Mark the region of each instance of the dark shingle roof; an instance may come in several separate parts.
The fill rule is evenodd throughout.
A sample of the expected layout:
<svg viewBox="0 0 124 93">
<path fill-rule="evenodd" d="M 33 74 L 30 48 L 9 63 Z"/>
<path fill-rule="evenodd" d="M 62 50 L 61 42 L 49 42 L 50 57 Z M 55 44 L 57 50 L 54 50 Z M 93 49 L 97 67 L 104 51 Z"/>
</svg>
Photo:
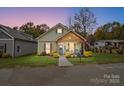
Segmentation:
<svg viewBox="0 0 124 93">
<path fill-rule="evenodd" d="M 20 39 L 23 40 L 36 42 L 36 41 L 32 36 L 20 31 L 14 30 L 12 28 L 5 26 L 4 26 L 0 24 L 0 28 L 11 36 L 16 39 Z"/>
</svg>

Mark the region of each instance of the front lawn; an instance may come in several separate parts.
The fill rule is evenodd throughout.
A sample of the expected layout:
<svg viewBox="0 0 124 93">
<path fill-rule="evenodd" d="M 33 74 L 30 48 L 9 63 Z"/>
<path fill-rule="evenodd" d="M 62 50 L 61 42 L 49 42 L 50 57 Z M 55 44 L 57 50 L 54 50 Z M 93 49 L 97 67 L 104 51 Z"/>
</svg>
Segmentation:
<svg viewBox="0 0 124 93">
<path fill-rule="evenodd" d="M 31 67 L 34 66 L 32 67 L 37 66 L 42 66 L 53 65 L 57 65 L 57 63 L 58 59 L 52 57 L 46 56 L 41 56 L 31 55 L 27 55 L 29 56 L 24 56 L 13 58 L 15 59 L 11 58 L 0 58 L 0 68 L 14 67 L 21 66 L 21 67 L 24 66 L 29 66 Z"/>
<path fill-rule="evenodd" d="M 115 63 L 124 62 L 124 55 L 112 54 L 93 54 L 93 57 L 89 57 L 87 58 L 83 57 L 82 56 L 81 61 L 80 63 L 80 58 L 68 58 L 68 59 L 72 64 L 76 64 L 85 63 L 83 64 L 96 63 L 100 64 L 107 63 Z"/>
</svg>

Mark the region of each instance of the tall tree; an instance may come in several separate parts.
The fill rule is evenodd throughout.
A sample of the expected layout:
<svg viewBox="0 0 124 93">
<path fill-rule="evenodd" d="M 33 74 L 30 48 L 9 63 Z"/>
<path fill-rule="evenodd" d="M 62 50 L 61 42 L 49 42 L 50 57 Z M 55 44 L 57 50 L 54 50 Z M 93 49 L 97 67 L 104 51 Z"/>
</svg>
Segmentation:
<svg viewBox="0 0 124 93">
<path fill-rule="evenodd" d="M 75 14 L 74 19 L 74 27 L 76 31 L 85 37 L 87 37 L 87 34 L 92 32 L 94 27 L 96 24 L 96 18 L 93 13 L 92 10 L 91 12 L 89 8 L 82 8 L 78 14 Z"/>
<path fill-rule="evenodd" d="M 20 31 L 22 31 L 28 34 L 33 36 L 35 38 L 39 36 L 45 32 L 49 29 L 49 28 L 50 27 L 45 24 L 38 25 L 34 25 L 34 23 L 32 22 L 27 22 L 27 23 L 23 25 L 20 27 Z"/>
<path fill-rule="evenodd" d="M 119 39 L 124 39 L 124 25 L 121 24 L 118 22 L 113 21 L 115 22 L 105 24 L 97 29 L 95 33 L 94 34 L 94 35 L 97 41 L 98 40 L 106 40 Z"/>
</svg>

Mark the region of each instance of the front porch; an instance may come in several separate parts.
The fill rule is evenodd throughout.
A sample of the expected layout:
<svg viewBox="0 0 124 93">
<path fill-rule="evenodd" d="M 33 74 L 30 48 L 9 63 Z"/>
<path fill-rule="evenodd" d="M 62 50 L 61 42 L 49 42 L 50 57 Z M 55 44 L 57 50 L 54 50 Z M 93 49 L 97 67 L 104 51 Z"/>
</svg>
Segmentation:
<svg viewBox="0 0 124 93">
<path fill-rule="evenodd" d="M 86 46 L 82 43 L 80 42 L 61 42 L 59 43 L 58 44 L 58 49 L 57 49 L 59 54 L 62 55 L 66 52 L 69 52 L 73 54 L 73 53 L 77 53 L 81 51 L 83 51 L 84 48 L 82 48 Z"/>
<path fill-rule="evenodd" d="M 85 39 L 81 36 L 76 33 L 77 32 L 72 32 L 71 30 L 71 32 L 61 37 L 57 40 L 57 50 L 60 55 L 62 55 L 66 52 L 69 52 L 73 54 L 74 53 L 83 52 L 85 50 L 86 40 L 87 39 Z"/>
</svg>

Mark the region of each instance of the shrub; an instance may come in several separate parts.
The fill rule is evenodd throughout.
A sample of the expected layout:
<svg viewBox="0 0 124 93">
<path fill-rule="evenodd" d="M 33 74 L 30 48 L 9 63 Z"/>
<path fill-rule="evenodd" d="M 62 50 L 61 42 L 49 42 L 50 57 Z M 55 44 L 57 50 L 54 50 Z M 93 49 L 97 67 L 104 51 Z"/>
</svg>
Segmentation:
<svg viewBox="0 0 124 93">
<path fill-rule="evenodd" d="M 54 53 L 58 53 L 56 51 L 52 51 L 50 54 L 50 56 L 53 56 Z"/>
<path fill-rule="evenodd" d="M 65 52 L 65 57 L 70 58 L 72 54 L 69 52 Z"/>
<path fill-rule="evenodd" d="M 55 58 L 59 58 L 59 54 L 57 53 L 53 53 L 53 57 Z"/>
<path fill-rule="evenodd" d="M 122 49 L 118 49 L 117 52 L 119 54 L 123 54 L 123 50 Z"/>
<path fill-rule="evenodd" d="M 4 53 L 2 54 L 2 58 L 7 58 L 11 57 L 10 54 Z"/>
<path fill-rule="evenodd" d="M 91 57 L 93 55 L 92 51 L 84 51 L 83 55 L 86 57 Z"/>
<path fill-rule="evenodd" d="M 76 57 L 72 54 L 71 57 L 72 58 Z"/>
<path fill-rule="evenodd" d="M 44 51 L 39 55 L 42 56 L 46 56 L 47 55 L 45 51 Z"/>
</svg>

